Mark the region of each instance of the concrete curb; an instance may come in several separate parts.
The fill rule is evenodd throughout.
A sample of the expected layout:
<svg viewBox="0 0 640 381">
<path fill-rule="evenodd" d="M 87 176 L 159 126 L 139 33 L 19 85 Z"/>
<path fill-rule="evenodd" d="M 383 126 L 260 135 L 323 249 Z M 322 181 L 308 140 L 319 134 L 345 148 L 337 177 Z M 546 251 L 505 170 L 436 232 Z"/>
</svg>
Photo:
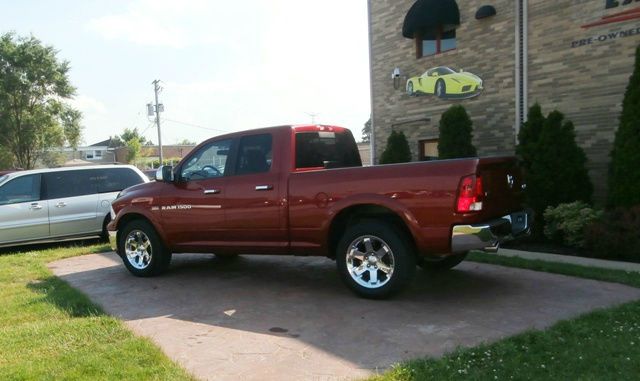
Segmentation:
<svg viewBox="0 0 640 381">
<path fill-rule="evenodd" d="M 640 264 L 636 263 L 624 262 L 598 259 L 554 254 L 533 252 L 500 248 L 496 254 L 499 255 L 509 257 L 518 257 L 528 259 L 545 261 L 549 262 L 566 263 L 590 267 L 595 267 L 636 272 L 640 272 Z"/>
</svg>

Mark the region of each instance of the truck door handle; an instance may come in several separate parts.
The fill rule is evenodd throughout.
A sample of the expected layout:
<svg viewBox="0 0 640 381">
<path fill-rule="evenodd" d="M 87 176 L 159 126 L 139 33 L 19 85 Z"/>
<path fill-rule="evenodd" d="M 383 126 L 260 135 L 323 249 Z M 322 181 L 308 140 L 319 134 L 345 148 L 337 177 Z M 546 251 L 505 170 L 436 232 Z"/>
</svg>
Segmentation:
<svg viewBox="0 0 640 381">
<path fill-rule="evenodd" d="M 255 185 L 255 190 L 258 191 L 262 191 L 271 190 L 273 189 L 273 185 L 257 185 L 256 187 Z"/>
<path fill-rule="evenodd" d="M 29 209 L 34 210 L 41 210 L 43 208 L 40 204 L 36 203 L 32 203 L 29 208 Z"/>
<path fill-rule="evenodd" d="M 59 202 L 54 206 L 57 208 L 62 208 L 66 206 L 67 204 L 64 202 Z"/>
<path fill-rule="evenodd" d="M 218 189 L 205 189 L 204 192 L 205 195 L 214 194 L 219 194 L 220 192 L 220 190 Z"/>
</svg>

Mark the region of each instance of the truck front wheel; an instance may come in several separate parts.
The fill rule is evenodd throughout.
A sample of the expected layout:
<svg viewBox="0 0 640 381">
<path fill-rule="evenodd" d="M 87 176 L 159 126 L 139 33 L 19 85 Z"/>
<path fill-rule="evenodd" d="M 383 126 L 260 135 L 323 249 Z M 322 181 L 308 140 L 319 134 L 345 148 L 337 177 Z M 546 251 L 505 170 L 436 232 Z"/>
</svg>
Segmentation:
<svg viewBox="0 0 640 381">
<path fill-rule="evenodd" d="M 141 277 L 148 277 L 160 274 L 168 268 L 171 260 L 171 253 L 166 250 L 153 226 L 149 222 L 142 220 L 135 220 L 126 224 L 119 235 L 118 248 L 126 267 L 133 275 Z"/>
<path fill-rule="evenodd" d="M 373 220 L 364 220 L 347 229 L 337 247 L 336 257 L 337 267 L 342 279 L 348 287 L 358 295 L 366 298 L 379 299 L 386 298 L 399 291 L 411 281 L 415 273 L 416 261 L 415 256 L 404 234 L 392 225 L 381 221 Z"/>
</svg>

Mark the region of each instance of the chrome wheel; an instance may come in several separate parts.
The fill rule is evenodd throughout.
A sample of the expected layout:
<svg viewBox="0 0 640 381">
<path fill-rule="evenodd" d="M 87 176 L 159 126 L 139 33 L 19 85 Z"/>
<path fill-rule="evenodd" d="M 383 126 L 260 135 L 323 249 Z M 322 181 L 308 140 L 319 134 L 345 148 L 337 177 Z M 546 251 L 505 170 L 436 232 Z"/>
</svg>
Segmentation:
<svg viewBox="0 0 640 381">
<path fill-rule="evenodd" d="M 388 244 L 378 237 L 369 235 L 359 237 L 352 241 L 348 248 L 346 255 L 346 263 L 348 272 L 353 280 L 359 285 L 369 289 L 375 289 L 384 286 L 392 277 L 395 265 L 394 255 Z"/>
<path fill-rule="evenodd" d="M 130 231 L 125 240 L 125 252 L 128 262 L 135 268 L 141 270 L 145 269 L 150 265 L 152 258 L 152 246 L 150 240 L 146 233 L 138 229 Z"/>
</svg>

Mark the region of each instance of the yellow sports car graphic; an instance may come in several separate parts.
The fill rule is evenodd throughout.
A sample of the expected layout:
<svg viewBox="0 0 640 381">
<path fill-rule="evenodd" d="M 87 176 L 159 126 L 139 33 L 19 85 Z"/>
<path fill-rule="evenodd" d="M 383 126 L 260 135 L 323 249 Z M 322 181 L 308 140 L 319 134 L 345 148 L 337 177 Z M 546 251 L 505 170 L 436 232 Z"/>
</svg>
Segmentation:
<svg viewBox="0 0 640 381">
<path fill-rule="evenodd" d="M 459 99 L 470 98 L 479 95 L 483 89 L 483 83 L 482 79 L 474 74 L 462 70 L 456 71 L 449 67 L 442 66 L 429 69 L 422 76 L 412 77 L 407 80 L 406 89 L 408 95 L 413 96 L 424 94 L 433 94 L 442 99 Z"/>
</svg>

